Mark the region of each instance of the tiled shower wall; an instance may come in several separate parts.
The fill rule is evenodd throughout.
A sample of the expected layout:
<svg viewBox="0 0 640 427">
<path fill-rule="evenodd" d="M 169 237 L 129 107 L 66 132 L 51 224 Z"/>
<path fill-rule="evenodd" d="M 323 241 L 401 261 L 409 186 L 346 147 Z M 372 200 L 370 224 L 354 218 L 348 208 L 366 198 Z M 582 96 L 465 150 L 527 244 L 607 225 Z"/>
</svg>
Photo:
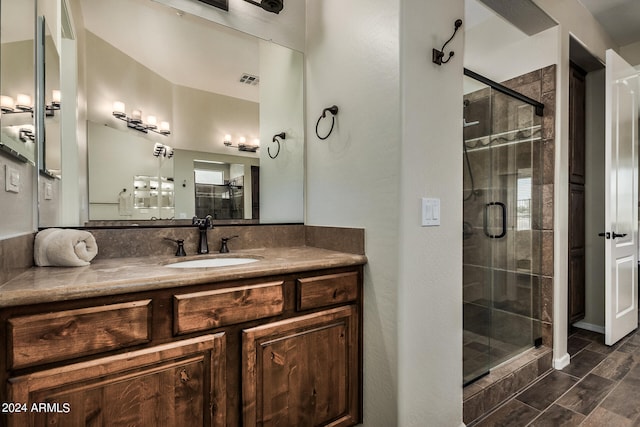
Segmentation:
<svg viewBox="0 0 640 427">
<path fill-rule="evenodd" d="M 534 209 L 541 209 L 540 223 L 533 224 L 534 233 L 540 245 L 540 270 L 538 274 L 541 288 L 541 294 L 540 316 L 542 323 L 542 331 L 543 345 L 552 347 L 553 297 L 553 266 L 554 262 L 553 245 L 553 209 L 555 150 L 555 116 L 556 94 L 556 66 L 552 65 L 501 83 L 518 92 L 544 104 L 541 133 L 542 140 L 534 145 L 540 152 L 534 152 L 534 158 L 541 160 L 534 163 L 540 168 L 539 172 L 534 171 L 534 193 L 541 195 L 537 199 L 542 205 Z"/>
<path fill-rule="evenodd" d="M 533 294 L 532 305 L 540 308 L 531 315 L 541 320 L 541 333 L 546 350 L 535 351 L 493 371 L 488 375 L 464 389 L 464 422 L 469 423 L 481 417 L 525 387 L 541 375 L 551 368 L 551 354 L 549 349 L 552 345 L 553 299 L 553 209 L 555 132 L 556 66 L 552 65 L 526 74 L 502 83 L 504 85 L 545 105 L 541 126 L 541 140 L 533 144 L 533 153 L 529 153 L 533 159 L 532 177 L 533 181 L 532 211 L 542 213 L 535 218 L 529 235 L 521 234 L 517 239 L 540 250 L 534 250 L 534 256 L 531 261 Z M 464 274 L 474 281 L 482 281 L 477 276 L 479 272 L 465 265 Z M 480 292 L 480 288 L 469 287 L 465 277 L 465 301 L 469 292 Z M 472 299 L 480 296 L 473 294 Z"/>
</svg>

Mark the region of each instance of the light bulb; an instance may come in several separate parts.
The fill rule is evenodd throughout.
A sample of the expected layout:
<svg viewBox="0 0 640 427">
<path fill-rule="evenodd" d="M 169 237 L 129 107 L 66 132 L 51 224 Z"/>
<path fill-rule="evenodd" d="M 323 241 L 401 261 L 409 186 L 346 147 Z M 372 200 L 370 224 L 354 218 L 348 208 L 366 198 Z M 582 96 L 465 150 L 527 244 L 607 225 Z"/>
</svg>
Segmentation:
<svg viewBox="0 0 640 427">
<path fill-rule="evenodd" d="M 14 110 L 15 106 L 13 98 L 9 97 L 10 96 L 1 95 L 0 98 L 0 107 L 2 111 L 6 112 L 10 112 Z"/>
<path fill-rule="evenodd" d="M 23 94 L 18 94 L 17 97 L 16 103 L 16 107 L 23 110 L 27 110 L 31 109 L 31 98 L 29 95 Z"/>
<path fill-rule="evenodd" d="M 53 90 L 52 93 L 52 102 L 55 106 L 57 104 L 59 105 L 61 101 L 61 91 L 59 90 Z"/>
<path fill-rule="evenodd" d="M 141 110 L 135 109 L 137 110 L 133 110 L 131 116 L 131 122 L 137 123 L 141 123 L 142 121 L 142 114 Z"/>
<path fill-rule="evenodd" d="M 113 104 L 113 116 L 121 118 L 126 117 L 125 109 L 125 105 L 124 103 L 119 101 L 115 101 Z"/>
<path fill-rule="evenodd" d="M 169 122 L 165 121 L 161 121 L 159 127 L 160 133 L 167 135 L 170 134 L 170 126 Z"/>
</svg>

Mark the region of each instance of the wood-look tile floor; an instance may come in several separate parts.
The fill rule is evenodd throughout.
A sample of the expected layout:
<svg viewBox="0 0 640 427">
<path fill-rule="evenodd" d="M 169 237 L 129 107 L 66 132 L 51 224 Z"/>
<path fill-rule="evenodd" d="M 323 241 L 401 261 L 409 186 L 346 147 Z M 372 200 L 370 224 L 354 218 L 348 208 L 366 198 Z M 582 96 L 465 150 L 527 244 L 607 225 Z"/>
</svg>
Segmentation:
<svg viewBox="0 0 640 427">
<path fill-rule="evenodd" d="M 471 426 L 476 427 L 500 426 L 511 427 L 604 427 L 615 427 L 640 426 L 640 330 L 636 330 L 612 347 L 605 346 L 603 335 L 583 330 L 577 330 L 568 338 L 568 351 L 571 356 L 571 364 L 561 371 L 553 370 L 490 414 Z"/>
</svg>

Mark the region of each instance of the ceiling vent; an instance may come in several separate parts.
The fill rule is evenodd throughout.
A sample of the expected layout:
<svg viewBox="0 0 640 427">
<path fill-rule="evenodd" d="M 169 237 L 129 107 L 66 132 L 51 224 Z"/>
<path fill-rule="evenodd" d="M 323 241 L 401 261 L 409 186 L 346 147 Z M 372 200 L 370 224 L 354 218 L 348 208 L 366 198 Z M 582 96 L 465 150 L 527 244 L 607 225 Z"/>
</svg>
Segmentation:
<svg viewBox="0 0 640 427">
<path fill-rule="evenodd" d="M 246 73 L 242 74 L 239 80 L 239 82 L 252 86 L 258 85 L 259 81 L 259 77 L 257 76 Z"/>
<path fill-rule="evenodd" d="M 223 10 L 228 11 L 229 9 L 228 4 L 228 0 L 196 0 L 202 3 L 208 4 L 208 5 L 216 7 Z"/>
</svg>

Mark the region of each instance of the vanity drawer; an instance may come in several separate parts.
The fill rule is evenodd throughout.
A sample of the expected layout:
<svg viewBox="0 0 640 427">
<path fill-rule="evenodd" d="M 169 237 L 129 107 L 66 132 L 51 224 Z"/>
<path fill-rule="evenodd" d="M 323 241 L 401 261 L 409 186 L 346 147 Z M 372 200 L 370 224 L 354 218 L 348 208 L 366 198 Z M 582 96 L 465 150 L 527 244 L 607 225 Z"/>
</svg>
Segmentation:
<svg viewBox="0 0 640 427">
<path fill-rule="evenodd" d="M 305 278 L 297 280 L 297 310 L 303 310 L 327 306 L 354 301 L 356 301 L 358 294 L 358 272 L 343 273 Z"/>
<path fill-rule="evenodd" d="M 123 348 L 151 341 L 151 299 L 96 307 L 17 317 L 8 320 L 9 348 L 10 367 L 15 369 L 74 358 Z"/>
<path fill-rule="evenodd" d="M 283 313 L 284 307 L 284 298 L 283 281 L 276 281 L 267 283 L 178 295 L 174 295 L 174 331 L 176 335 L 212 329 L 226 325 L 235 324 L 277 315 Z"/>
</svg>

